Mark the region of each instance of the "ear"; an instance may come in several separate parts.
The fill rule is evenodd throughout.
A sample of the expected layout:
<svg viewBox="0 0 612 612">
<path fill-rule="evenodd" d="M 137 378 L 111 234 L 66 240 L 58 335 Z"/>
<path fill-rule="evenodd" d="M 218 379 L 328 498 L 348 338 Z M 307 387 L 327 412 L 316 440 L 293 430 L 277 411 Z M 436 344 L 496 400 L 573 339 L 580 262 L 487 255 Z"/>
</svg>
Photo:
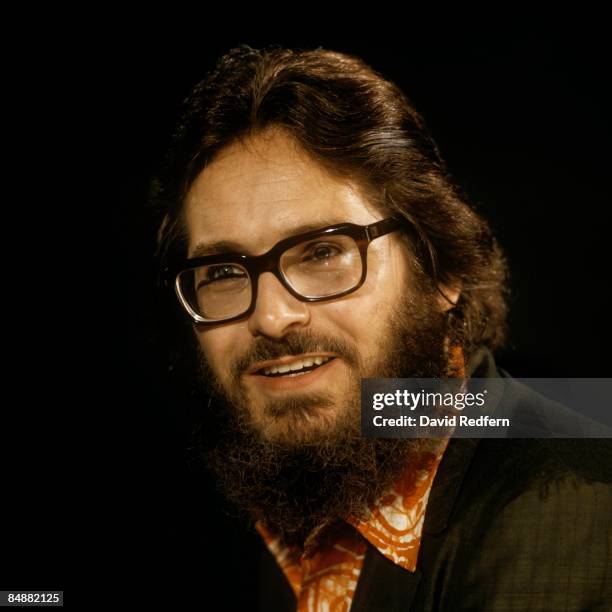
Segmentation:
<svg viewBox="0 0 612 612">
<path fill-rule="evenodd" d="M 459 299 L 461 292 L 461 282 L 451 285 L 447 285 L 440 283 L 438 286 L 439 293 L 437 297 L 440 306 L 441 312 L 445 312 L 454 307 Z"/>
</svg>

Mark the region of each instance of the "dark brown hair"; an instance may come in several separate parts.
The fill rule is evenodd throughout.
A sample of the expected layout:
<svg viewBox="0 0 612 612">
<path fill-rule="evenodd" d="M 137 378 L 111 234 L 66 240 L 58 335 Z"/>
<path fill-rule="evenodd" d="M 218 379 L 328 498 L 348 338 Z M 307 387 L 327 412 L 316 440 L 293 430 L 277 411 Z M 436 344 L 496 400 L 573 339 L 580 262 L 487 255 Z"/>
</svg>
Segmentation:
<svg viewBox="0 0 612 612">
<path fill-rule="evenodd" d="M 357 57 L 327 50 L 295 50 L 273 47 L 259 50 L 243 45 L 228 52 L 183 102 L 182 113 L 163 165 L 151 186 L 151 202 L 163 210 L 164 218 L 159 231 L 159 255 L 162 265 L 170 258 L 185 255 L 186 245 L 182 215 L 183 200 L 196 177 L 223 147 L 274 126 L 291 135 L 314 158 L 333 174 L 350 178 L 360 186 L 367 197 L 382 210 L 401 215 L 410 223 L 410 241 L 418 261 L 433 284 L 461 285 L 461 296 L 450 314 L 454 341 L 459 341 L 468 353 L 480 343 L 495 349 L 504 340 L 507 290 L 507 265 L 487 223 L 469 205 L 466 197 L 452 180 L 425 123 L 404 93 Z"/>
</svg>

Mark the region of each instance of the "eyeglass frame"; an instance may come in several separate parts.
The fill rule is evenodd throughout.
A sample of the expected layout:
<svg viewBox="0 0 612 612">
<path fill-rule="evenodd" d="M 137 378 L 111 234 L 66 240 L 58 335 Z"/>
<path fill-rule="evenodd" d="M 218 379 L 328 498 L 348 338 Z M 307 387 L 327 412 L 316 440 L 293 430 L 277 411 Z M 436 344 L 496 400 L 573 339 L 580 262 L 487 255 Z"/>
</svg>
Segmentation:
<svg viewBox="0 0 612 612">
<path fill-rule="evenodd" d="M 259 276 L 265 272 L 271 272 L 288 292 L 300 301 L 309 303 L 334 300 L 358 290 L 364 284 L 367 274 L 367 252 L 369 244 L 375 239 L 400 229 L 404 221 L 401 217 L 392 216 L 365 226 L 352 223 L 335 224 L 280 240 L 273 247 L 263 254 L 254 256 L 235 253 L 215 254 L 183 259 L 165 268 L 163 275 L 167 286 L 173 282 L 175 292 L 182 306 L 196 324 L 203 326 L 221 325 L 246 318 L 254 312 L 257 300 Z M 338 234 L 349 236 L 356 242 L 361 258 L 362 270 L 360 279 L 354 286 L 341 292 L 319 297 L 305 296 L 297 292 L 285 277 L 280 266 L 281 256 L 290 248 L 302 242 L 321 236 L 329 236 Z M 193 310 L 191 306 L 183 296 L 179 287 L 179 277 L 182 272 L 193 268 L 223 263 L 240 265 L 247 271 L 251 285 L 251 301 L 249 307 L 241 313 L 224 319 L 206 320 Z"/>
</svg>

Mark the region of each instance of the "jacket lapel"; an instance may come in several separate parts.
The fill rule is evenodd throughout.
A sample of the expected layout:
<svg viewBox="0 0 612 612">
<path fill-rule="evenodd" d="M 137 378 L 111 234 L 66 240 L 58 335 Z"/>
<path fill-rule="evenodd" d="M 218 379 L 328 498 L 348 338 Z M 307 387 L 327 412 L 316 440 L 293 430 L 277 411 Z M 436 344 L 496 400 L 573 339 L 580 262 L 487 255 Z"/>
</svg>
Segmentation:
<svg viewBox="0 0 612 612">
<path fill-rule="evenodd" d="M 453 438 L 449 442 L 439 467 L 430 492 L 423 527 L 423 535 L 439 533 L 445 529 L 448 524 L 455 502 L 479 441 L 478 439 L 467 439 Z"/>
<path fill-rule="evenodd" d="M 350 612 L 370 612 L 374 610 L 397 611 L 406 611 L 411 608 L 422 574 L 427 568 L 423 567 L 420 558 L 415 572 L 411 572 L 394 563 L 369 543 Z M 430 493 L 424 523 L 420 549 L 428 548 L 432 545 L 429 536 L 443 531 L 446 527 L 456 498 L 478 443 L 478 440 L 466 439 L 451 439 L 439 467 Z"/>
<path fill-rule="evenodd" d="M 479 443 L 479 439 L 452 438 L 449 442 L 435 477 L 428 501 L 423 530 L 423 535 L 440 533 L 446 528 L 455 502 L 463 481 Z M 470 378 L 493 378 L 499 376 L 492 353 L 487 347 L 481 346 L 472 355 L 466 367 L 467 373 Z M 489 404 L 491 411 L 495 409 L 501 398 L 497 394 L 495 398 L 490 398 Z"/>
<path fill-rule="evenodd" d="M 420 579 L 421 573 L 418 568 L 414 573 L 408 571 L 397 565 L 380 553 L 375 547 L 368 543 L 368 547 L 352 604 L 350 608 L 351 612 L 369 612 L 383 610 L 390 612 L 408 611 L 414 598 Z"/>
</svg>

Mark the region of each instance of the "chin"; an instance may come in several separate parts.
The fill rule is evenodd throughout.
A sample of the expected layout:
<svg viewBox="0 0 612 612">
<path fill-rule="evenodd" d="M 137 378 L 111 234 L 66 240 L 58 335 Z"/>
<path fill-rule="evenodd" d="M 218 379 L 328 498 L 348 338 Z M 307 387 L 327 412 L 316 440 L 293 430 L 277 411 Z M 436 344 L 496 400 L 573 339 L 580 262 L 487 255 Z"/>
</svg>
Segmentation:
<svg viewBox="0 0 612 612">
<path fill-rule="evenodd" d="M 340 415 L 339 410 L 335 410 L 327 406 L 309 406 L 307 410 L 303 409 L 285 410 L 282 414 L 266 415 L 263 422 L 254 425 L 264 441 L 291 446 L 299 446 L 305 444 L 320 442 L 334 434 L 337 428 Z"/>
</svg>

